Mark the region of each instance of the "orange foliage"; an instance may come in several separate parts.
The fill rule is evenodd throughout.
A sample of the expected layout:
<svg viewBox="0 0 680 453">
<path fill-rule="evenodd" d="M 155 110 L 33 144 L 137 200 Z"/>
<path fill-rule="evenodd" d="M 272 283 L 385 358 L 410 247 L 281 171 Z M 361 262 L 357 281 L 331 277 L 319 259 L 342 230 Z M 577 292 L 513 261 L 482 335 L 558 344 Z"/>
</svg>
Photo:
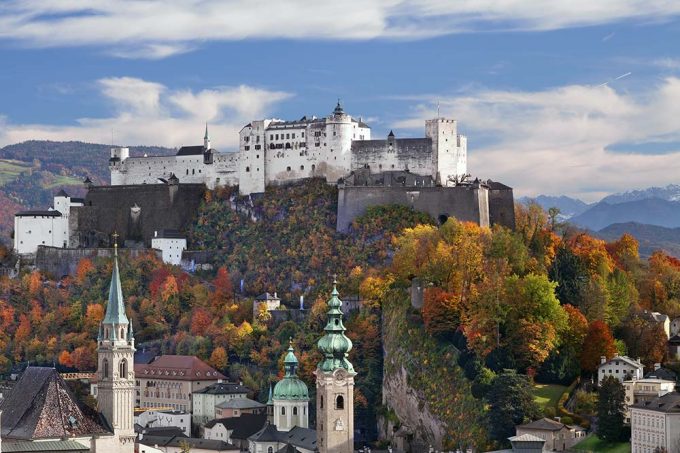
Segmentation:
<svg viewBox="0 0 680 453">
<path fill-rule="evenodd" d="M 86 280 L 87 276 L 90 272 L 94 271 L 95 268 L 91 260 L 87 258 L 82 258 L 79 262 L 76 271 L 76 280 L 78 284 L 82 285 Z"/>
<path fill-rule="evenodd" d="M 424 299 L 424 303 L 422 311 L 423 320 L 426 328 L 430 334 L 437 335 L 454 332 L 460 323 L 460 312 L 458 298 L 453 294 L 436 287 L 425 289 Z"/>
<path fill-rule="evenodd" d="M 595 372 L 600 363 L 600 357 L 605 355 L 608 359 L 614 356 L 617 351 L 611 331 L 608 325 L 602 321 L 596 320 L 591 323 L 589 327 L 588 332 L 585 338 L 581 352 L 581 368 L 587 371 Z"/>
<path fill-rule="evenodd" d="M 606 275 L 612 271 L 614 267 L 614 261 L 607 251 L 605 241 L 593 237 L 586 234 L 580 234 L 571 239 L 570 246 L 573 253 L 582 259 L 591 275 L 595 274 Z"/>
<path fill-rule="evenodd" d="M 194 312 L 191 321 L 191 326 L 190 330 L 193 335 L 205 335 L 206 331 L 212 322 L 212 317 L 205 309 L 201 308 L 194 309 Z"/>
<path fill-rule="evenodd" d="M 64 350 L 59 354 L 58 360 L 61 365 L 67 367 L 73 367 L 73 362 L 71 356 L 71 355 L 68 351 Z"/>
</svg>

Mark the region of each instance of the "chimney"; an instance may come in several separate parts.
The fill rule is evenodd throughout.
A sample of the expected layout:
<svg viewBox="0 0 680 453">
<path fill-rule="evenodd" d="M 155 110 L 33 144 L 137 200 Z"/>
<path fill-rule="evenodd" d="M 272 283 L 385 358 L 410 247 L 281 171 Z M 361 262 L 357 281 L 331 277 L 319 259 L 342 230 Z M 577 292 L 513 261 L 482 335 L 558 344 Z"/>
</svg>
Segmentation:
<svg viewBox="0 0 680 453">
<path fill-rule="evenodd" d="M 156 229 L 154 232 L 154 237 L 158 237 L 158 232 Z"/>
<path fill-rule="evenodd" d="M 659 363 L 655 363 L 654 366 L 654 371 L 655 371 L 661 368 L 661 364 Z"/>
<path fill-rule="evenodd" d="M 304 296 L 302 295 L 300 295 L 300 304 L 299 306 L 300 310 L 304 310 Z"/>
<path fill-rule="evenodd" d="M 274 298 L 278 298 L 277 293 L 275 290 L 274 294 Z"/>
<path fill-rule="evenodd" d="M 607 360 L 606 356 L 601 356 L 601 364 L 603 364 L 607 362 Z"/>
</svg>

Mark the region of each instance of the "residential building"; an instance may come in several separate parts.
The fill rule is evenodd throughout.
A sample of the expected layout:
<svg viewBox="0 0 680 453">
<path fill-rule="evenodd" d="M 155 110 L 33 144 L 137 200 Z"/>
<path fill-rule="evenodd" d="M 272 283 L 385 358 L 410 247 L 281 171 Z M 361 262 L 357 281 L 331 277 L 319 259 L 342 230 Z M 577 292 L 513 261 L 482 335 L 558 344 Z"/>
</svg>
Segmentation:
<svg viewBox="0 0 680 453">
<path fill-rule="evenodd" d="M 598 384 L 601 383 L 605 376 L 615 376 L 621 383 L 625 380 L 636 380 L 642 378 L 644 368 L 640 361 L 632 359 L 626 356 L 618 356 L 618 355 L 608 360 L 603 355 L 601 358 L 601 363 L 598 368 Z"/>
<path fill-rule="evenodd" d="M 137 406 L 144 408 L 168 408 L 190 412 L 193 412 L 193 396 L 195 392 L 199 392 L 224 379 L 225 376 L 195 356 L 173 355 L 163 355 L 148 364 L 139 363 L 134 365 L 136 378 L 137 396 Z"/>
<path fill-rule="evenodd" d="M 258 314 L 263 306 L 270 312 L 279 309 L 282 302 L 275 291 L 273 295 L 267 292 L 255 298 L 253 305 L 253 320 L 257 319 Z"/>
<path fill-rule="evenodd" d="M 488 453 L 540 453 L 544 451 L 545 440 L 539 437 L 529 434 L 522 434 L 524 435 L 513 436 L 508 438 L 511 444 L 511 449 L 498 450 L 487 452 Z"/>
<path fill-rule="evenodd" d="M 670 324 L 671 324 L 670 319 L 667 315 L 657 312 L 643 310 L 640 314 L 641 317 L 651 323 L 655 323 L 660 325 L 663 329 L 666 335 L 667 339 L 671 337 Z"/>
<path fill-rule="evenodd" d="M 262 414 L 266 413 L 266 405 L 257 401 L 252 400 L 248 398 L 232 398 L 234 399 L 229 399 L 220 403 L 215 406 L 215 418 L 224 418 L 239 417 L 245 414 Z"/>
<path fill-rule="evenodd" d="M 67 248 L 70 244 L 70 230 L 69 223 L 71 208 L 83 205 L 83 198 L 71 198 L 65 191 L 61 190 L 54 196 L 54 206 L 46 210 L 39 210 L 21 211 L 15 214 L 14 221 L 14 250 L 19 254 L 35 254 L 40 245 Z"/>
<path fill-rule="evenodd" d="M 165 263 L 176 265 L 180 265 L 182 257 L 182 252 L 187 249 L 187 240 L 185 235 L 175 230 L 161 230 L 154 232 L 154 236 L 151 241 L 151 248 L 162 251 L 162 258 Z"/>
<path fill-rule="evenodd" d="M 631 435 L 632 453 L 654 453 L 657 448 L 664 448 L 668 452 L 680 452 L 680 393 L 672 392 L 649 401 L 645 401 L 631 406 Z"/>
<path fill-rule="evenodd" d="M 150 428 L 173 427 L 179 428 L 182 433 L 188 436 L 191 434 L 191 414 L 181 410 L 155 410 L 146 410 L 135 416 L 135 423 L 144 428 Z"/>
<path fill-rule="evenodd" d="M 203 427 L 203 437 L 207 439 L 222 440 L 240 447 L 242 451 L 247 451 L 249 446 L 248 438 L 262 429 L 267 422 L 267 418 L 265 414 L 245 414 L 239 417 L 235 417 L 211 420 Z"/>
<path fill-rule="evenodd" d="M 578 426 L 568 425 L 549 418 L 543 418 L 538 420 L 522 425 L 516 427 L 516 436 L 529 435 L 537 437 L 545 441 L 543 449 L 547 451 L 566 451 L 586 437 L 586 430 Z"/>
<path fill-rule="evenodd" d="M 627 380 L 622 383 L 625 391 L 625 402 L 626 408 L 624 418 L 625 423 L 630 424 L 630 408 L 632 405 L 652 400 L 663 395 L 675 391 L 676 382 L 668 380 L 652 378 L 644 378 L 637 380 Z"/>
<path fill-rule="evenodd" d="M 241 451 L 238 447 L 223 441 L 194 438 L 179 436 L 157 436 L 141 435 L 138 441 L 138 453 L 182 453 L 188 451 L 192 453 L 216 453 L 237 452 Z"/>
<path fill-rule="evenodd" d="M 194 392 L 192 398 L 194 403 L 193 406 L 192 419 L 195 424 L 203 424 L 213 419 L 217 418 L 216 413 L 216 406 L 226 401 L 239 398 L 247 398 L 248 393 L 250 393 L 250 389 L 240 384 L 224 382 L 218 381 Z"/>
</svg>

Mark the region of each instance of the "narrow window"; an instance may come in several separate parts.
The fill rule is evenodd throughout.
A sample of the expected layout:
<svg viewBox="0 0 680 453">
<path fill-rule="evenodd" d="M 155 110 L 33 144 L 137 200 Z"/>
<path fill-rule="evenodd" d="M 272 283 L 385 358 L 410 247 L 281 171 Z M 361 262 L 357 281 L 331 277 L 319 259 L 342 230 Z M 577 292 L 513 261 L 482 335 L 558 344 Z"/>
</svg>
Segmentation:
<svg viewBox="0 0 680 453">
<path fill-rule="evenodd" d="M 285 415 L 285 407 L 282 407 L 281 410 L 281 415 Z"/>
<path fill-rule="evenodd" d="M 299 408 L 295 407 L 293 409 L 293 415 L 298 415 L 298 409 Z"/>
<path fill-rule="evenodd" d="M 109 364 L 108 359 L 104 359 L 103 362 L 103 376 L 104 378 L 108 378 L 109 376 Z"/>
</svg>

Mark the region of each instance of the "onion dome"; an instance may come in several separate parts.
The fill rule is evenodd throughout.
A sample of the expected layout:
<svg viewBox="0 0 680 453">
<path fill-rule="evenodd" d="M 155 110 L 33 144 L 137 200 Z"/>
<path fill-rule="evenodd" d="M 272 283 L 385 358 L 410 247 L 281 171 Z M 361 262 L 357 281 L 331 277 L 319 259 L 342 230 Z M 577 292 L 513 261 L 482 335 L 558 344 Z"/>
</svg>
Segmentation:
<svg viewBox="0 0 680 453">
<path fill-rule="evenodd" d="M 354 373 L 354 368 L 347 358 L 349 352 L 352 348 L 352 342 L 344 333 L 346 329 L 342 323 L 343 313 L 341 310 L 342 302 L 339 298 L 339 294 L 337 290 L 337 284 L 335 281 L 333 289 L 331 294 L 331 298 L 328 303 L 328 321 L 324 330 L 326 333 L 317 343 L 319 349 L 323 355 L 323 359 L 319 364 L 319 368 L 325 372 L 330 372 L 340 368 L 343 368 L 349 372 Z"/>
<path fill-rule="evenodd" d="M 296 372 L 298 365 L 298 360 L 295 356 L 292 341 L 288 348 L 288 352 L 284 360 L 285 375 L 283 379 L 277 383 L 274 388 L 273 397 L 274 400 L 286 400 L 309 401 L 308 387 L 304 382 L 297 377 Z"/>
</svg>

